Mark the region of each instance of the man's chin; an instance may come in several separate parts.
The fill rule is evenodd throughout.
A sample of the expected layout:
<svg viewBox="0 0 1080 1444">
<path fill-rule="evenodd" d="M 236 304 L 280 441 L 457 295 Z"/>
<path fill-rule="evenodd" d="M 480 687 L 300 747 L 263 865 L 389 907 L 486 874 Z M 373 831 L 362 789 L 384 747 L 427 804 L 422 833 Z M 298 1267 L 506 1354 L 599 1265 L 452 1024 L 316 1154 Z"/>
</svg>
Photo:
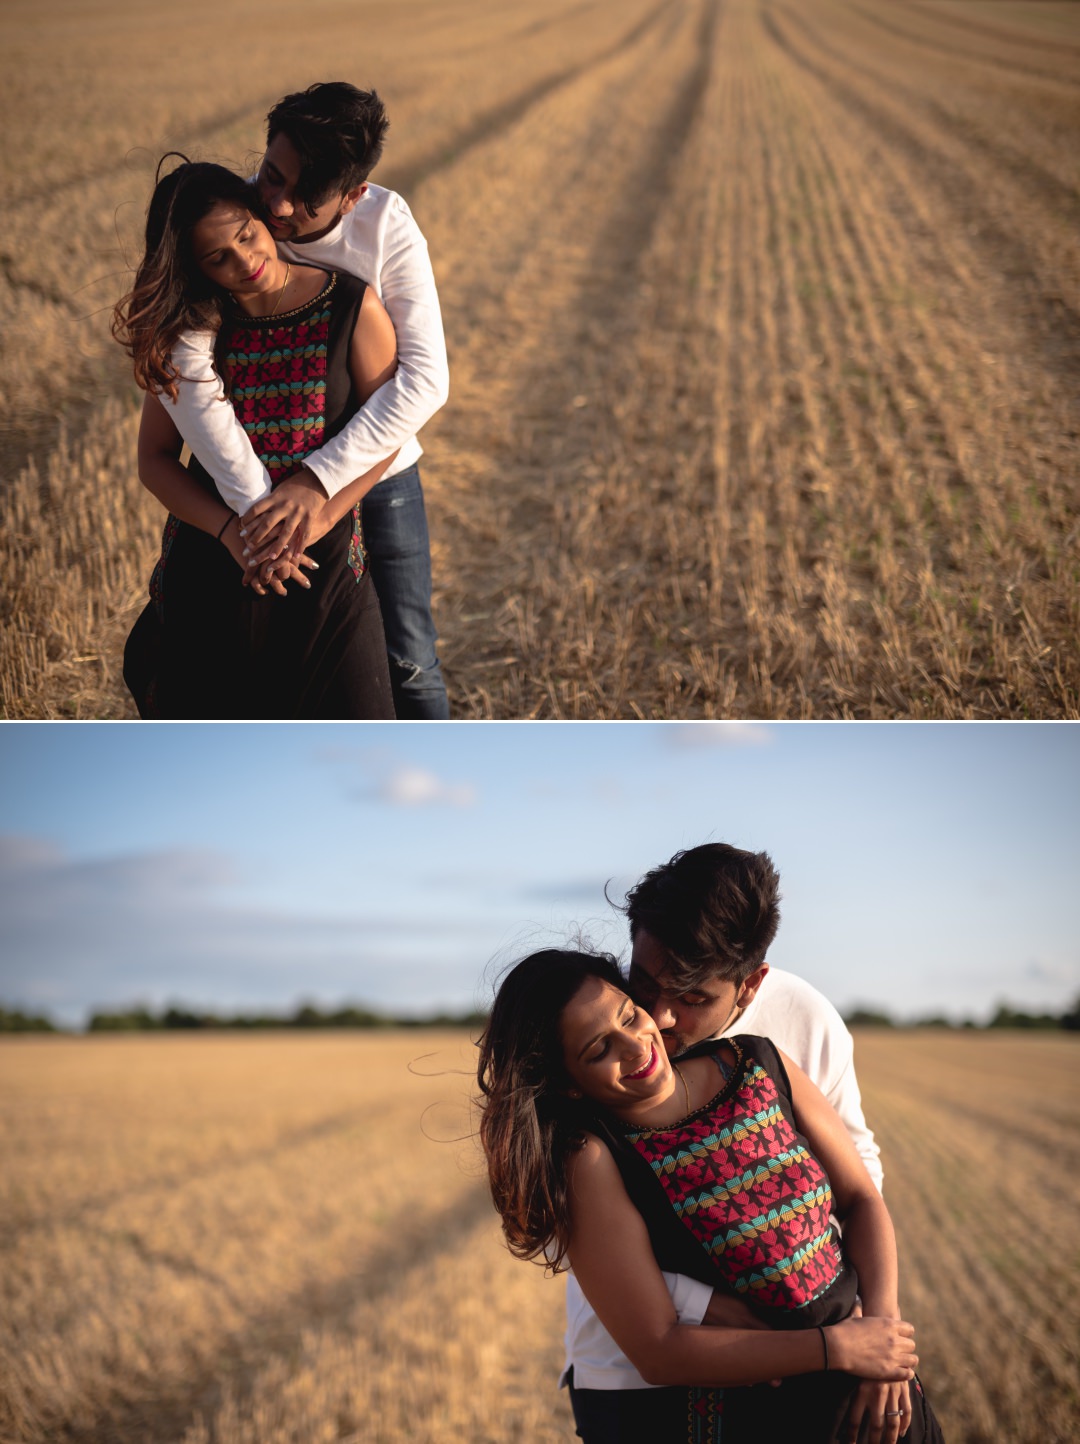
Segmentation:
<svg viewBox="0 0 1080 1444">
<path fill-rule="evenodd" d="M 690 1045 L 685 1039 L 677 1035 L 661 1034 L 662 1040 L 669 1058 L 681 1055 Z"/>
</svg>

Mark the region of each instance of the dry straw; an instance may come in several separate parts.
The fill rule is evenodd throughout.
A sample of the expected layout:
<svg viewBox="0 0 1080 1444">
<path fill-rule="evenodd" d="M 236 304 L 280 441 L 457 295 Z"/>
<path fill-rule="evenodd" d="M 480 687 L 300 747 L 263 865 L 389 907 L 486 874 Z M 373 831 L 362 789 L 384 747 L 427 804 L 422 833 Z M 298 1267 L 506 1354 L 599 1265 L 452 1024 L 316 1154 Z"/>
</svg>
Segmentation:
<svg viewBox="0 0 1080 1444">
<path fill-rule="evenodd" d="M 1080 702 L 1077 490 L 1080 413 L 1080 243 L 1078 239 L 1080 42 L 1069 6 L 919 6 L 752 0 L 620 0 L 499 7 L 468 1 L 390 8 L 375 31 L 345 9 L 326 14 L 323 53 L 385 92 L 394 125 L 379 181 L 403 186 L 432 245 L 454 371 L 451 404 L 425 431 L 439 623 L 458 716 L 1076 716 Z M 0 380 L 27 404 L 9 407 L 4 469 L 21 514 L 17 537 L 3 531 L 6 715 L 131 715 L 118 675 L 119 644 L 153 560 L 154 504 L 138 504 L 131 440 L 107 398 L 129 394 L 100 317 L 79 321 L 123 290 L 117 227 L 132 257 L 153 155 L 176 144 L 240 163 L 258 145 L 261 114 L 294 77 L 265 37 L 287 10 L 242 0 L 219 18 L 210 48 L 197 26 L 171 40 L 169 75 L 154 64 L 161 32 L 132 2 L 92 24 L 47 0 L 28 22 L 17 9 L 0 19 L 6 53 L 21 55 L 3 165 L 8 203 L 0 294 L 6 318 Z M 101 591 L 104 562 L 82 563 L 35 479 L 64 476 L 63 501 L 92 528 L 106 490 L 123 496 L 109 590 Z M 19 577 L 64 574 L 46 602 L 30 605 Z M 65 55 L 93 80 L 89 91 L 59 85 Z M 247 62 L 238 78 L 231 58 L 242 35 Z M 54 416 L 67 409 L 69 441 L 58 437 Z"/>
</svg>

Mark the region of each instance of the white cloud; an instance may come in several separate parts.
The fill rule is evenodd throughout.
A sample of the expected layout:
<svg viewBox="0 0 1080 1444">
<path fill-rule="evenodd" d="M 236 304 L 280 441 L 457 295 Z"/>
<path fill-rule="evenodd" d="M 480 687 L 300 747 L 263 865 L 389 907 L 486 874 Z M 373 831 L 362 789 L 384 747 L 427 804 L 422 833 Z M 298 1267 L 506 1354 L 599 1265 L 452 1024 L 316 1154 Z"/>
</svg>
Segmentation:
<svg viewBox="0 0 1080 1444">
<path fill-rule="evenodd" d="M 744 747 L 770 745 L 774 739 L 770 727 L 756 723 L 719 721 L 715 722 L 672 722 L 663 729 L 663 740 L 670 747 L 680 750 L 691 750 L 722 747 Z"/>
<path fill-rule="evenodd" d="M 393 806 L 408 807 L 444 806 L 465 808 L 475 804 L 478 795 L 476 787 L 470 783 L 457 783 L 446 781 L 427 768 L 405 761 L 389 747 L 329 745 L 316 749 L 314 754 L 316 761 L 336 771 L 345 768 L 356 768 L 368 776 L 366 784 L 347 784 L 347 794 L 355 800 L 376 801 Z"/>
<path fill-rule="evenodd" d="M 380 781 L 376 790 L 379 799 L 391 805 L 412 807 L 438 805 L 469 807 L 476 802 L 476 789 L 471 785 L 445 782 L 434 774 L 421 768 L 405 765 L 398 767 Z"/>
</svg>

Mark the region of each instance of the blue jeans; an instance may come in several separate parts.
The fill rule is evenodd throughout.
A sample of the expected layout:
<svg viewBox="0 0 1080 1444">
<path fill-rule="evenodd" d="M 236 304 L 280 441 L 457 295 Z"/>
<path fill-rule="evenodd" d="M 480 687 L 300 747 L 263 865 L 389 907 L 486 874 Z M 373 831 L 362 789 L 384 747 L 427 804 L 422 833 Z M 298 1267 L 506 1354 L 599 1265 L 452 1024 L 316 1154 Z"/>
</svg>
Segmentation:
<svg viewBox="0 0 1080 1444">
<path fill-rule="evenodd" d="M 431 610 L 431 566 L 428 528 L 418 468 L 414 465 L 378 483 L 362 501 L 362 526 L 369 567 L 382 611 L 395 709 L 398 718 L 443 720 L 449 717 L 448 700 L 436 651 L 436 632 Z"/>
</svg>

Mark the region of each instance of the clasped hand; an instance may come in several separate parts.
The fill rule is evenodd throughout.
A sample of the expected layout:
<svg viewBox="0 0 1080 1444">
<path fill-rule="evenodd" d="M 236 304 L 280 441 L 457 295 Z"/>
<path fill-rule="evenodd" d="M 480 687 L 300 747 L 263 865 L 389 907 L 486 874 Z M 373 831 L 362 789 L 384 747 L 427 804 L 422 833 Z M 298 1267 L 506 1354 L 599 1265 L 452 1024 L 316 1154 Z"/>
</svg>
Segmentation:
<svg viewBox="0 0 1080 1444">
<path fill-rule="evenodd" d="M 894 1444 L 909 1429 L 911 1422 L 910 1385 L 907 1381 L 897 1382 L 883 1382 L 863 1380 L 852 1397 L 846 1421 L 846 1439 L 853 1444 L 862 1437 L 870 1444 Z M 865 1419 L 867 1428 L 866 1436 L 860 1436 L 860 1429 Z"/>
<path fill-rule="evenodd" d="M 313 536 L 327 497 L 317 477 L 304 466 L 283 480 L 269 495 L 253 505 L 240 520 L 240 532 L 246 556 L 253 567 L 278 558 L 287 550 L 295 557 L 299 557 Z"/>
<path fill-rule="evenodd" d="M 251 587 L 260 596 L 271 590 L 280 596 L 286 595 L 285 583 L 291 580 L 310 590 L 310 584 L 302 569 L 317 569 L 318 565 L 305 551 L 306 546 L 318 540 L 326 531 L 320 519 L 327 497 L 317 478 L 304 467 L 280 482 L 269 496 L 257 503 L 241 518 L 240 527 L 244 573 L 243 584 Z"/>
</svg>

